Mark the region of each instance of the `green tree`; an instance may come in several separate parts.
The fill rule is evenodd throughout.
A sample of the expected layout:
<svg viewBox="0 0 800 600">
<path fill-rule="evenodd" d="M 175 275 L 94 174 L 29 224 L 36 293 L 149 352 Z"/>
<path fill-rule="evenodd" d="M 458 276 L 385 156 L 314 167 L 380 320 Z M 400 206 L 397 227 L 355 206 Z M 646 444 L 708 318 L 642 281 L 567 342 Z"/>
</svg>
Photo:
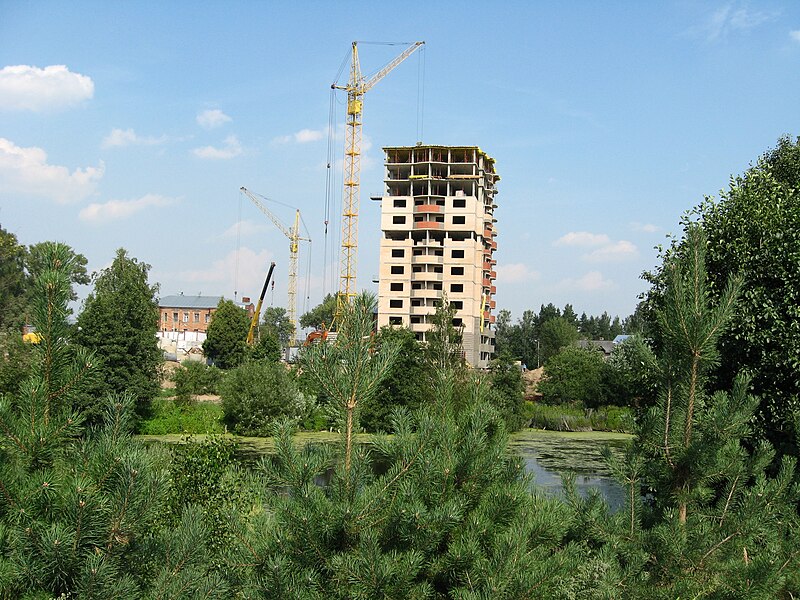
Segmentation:
<svg viewBox="0 0 800 600">
<path fill-rule="evenodd" d="M 721 298 L 729 273 L 740 273 L 744 279 L 742 294 L 731 322 L 720 342 L 720 360 L 712 375 L 716 389 L 729 389 L 737 373 L 744 367 L 751 375 L 752 391 L 761 398 L 758 413 L 761 426 L 780 453 L 800 454 L 795 441 L 794 415 L 800 410 L 800 333 L 796 325 L 800 320 L 800 278 L 797 266 L 800 255 L 800 139 L 782 137 L 774 149 L 763 155 L 744 175 L 734 178 L 718 200 L 709 197 L 684 216 L 682 224 L 688 230 L 697 219 L 707 238 L 707 265 L 709 290 L 713 300 Z M 664 265 L 646 276 L 652 284 L 644 309 L 652 323 L 656 312 L 663 307 L 668 264 L 671 257 L 684 251 L 682 240 L 674 240 L 672 246 L 664 252 Z"/>
<path fill-rule="evenodd" d="M 422 346 L 409 329 L 389 326 L 384 326 L 378 333 L 376 345 L 390 344 L 399 346 L 398 356 L 386 376 L 379 385 L 373 397 L 363 403 L 361 410 L 360 423 L 367 431 L 391 431 L 393 413 L 401 407 L 413 410 L 421 405 L 425 399 L 425 393 L 421 382 L 425 376 Z"/>
<path fill-rule="evenodd" d="M 558 354 L 549 359 L 544 368 L 544 376 L 536 388 L 542 395 L 545 402 L 550 404 L 567 403 L 579 403 L 587 407 L 595 407 L 606 403 L 607 397 L 604 382 L 605 363 L 600 351 L 569 346 L 565 348 Z"/>
<path fill-rule="evenodd" d="M 247 345 L 246 340 L 250 325 L 250 321 L 246 311 L 229 300 L 221 299 L 212 317 L 208 327 L 206 339 L 203 343 L 203 350 L 206 357 L 213 361 L 214 365 L 222 369 L 228 369 L 233 368 L 243 363 L 247 356 Z"/>
<path fill-rule="evenodd" d="M 515 431 L 526 426 L 525 403 L 524 397 L 525 385 L 520 367 L 516 364 L 511 356 L 507 354 L 500 354 L 490 365 L 490 375 L 489 380 L 491 387 L 488 399 L 502 417 L 508 431 Z"/>
<path fill-rule="evenodd" d="M 539 339 L 541 356 L 542 363 L 546 364 L 549 360 L 560 352 L 566 347 L 574 345 L 579 340 L 579 335 L 576 327 L 562 317 L 554 317 L 544 322 L 541 327 Z"/>
<path fill-rule="evenodd" d="M 632 336 L 616 346 L 607 362 L 606 377 L 609 401 L 614 405 L 623 406 L 651 406 L 654 402 L 656 397 L 658 384 L 658 371 L 655 354 L 640 336 Z"/>
<path fill-rule="evenodd" d="M 286 309 L 282 307 L 275 307 L 269 306 L 264 311 L 262 319 L 261 336 L 268 335 L 277 340 L 281 347 L 285 347 L 289 345 L 293 331 L 291 322 L 289 320 Z"/>
<path fill-rule="evenodd" d="M 730 277 L 724 288 L 713 293 L 705 272 L 706 240 L 700 227 L 689 227 L 679 252 L 674 253 L 665 264 L 664 302 L 657 312 L 663 350 L 659 358 L 660 392 L 657 404 L 643 416 L 635 443 L 624 461 L 610 463 L 629 492 L 626 508 L 618 522 L 626 531 L 609 545 L 627 565 L 636 564 L 638 586 L 631 591 L 631 597 L 781 598 L 794 596 L 799 589 L 797 533 L 799 525 L 797 512 L 798 488 L 793 484 L 794 458 L 784 457 L 774 478 L 765 473 L 774 455 L 771 446 L 753 435 L 752 417 L 758 401 L 747 393 L 747 376 L 737 377 L 731 390 L 709 393 L 709 375 L 719 358 L 719 339 L 730 324 L 742 279 Z M 606 535 L 599 530 L 592 535 L 596 541 Z M 645 503 L 639 494 L 647 491 Z"/>
<path fill-rule="evenodd" d="M 202 523 L 195 520 L 191 528 L 183 524 L 172 532 L 151 536 L 167 484 L 162 470 L 154 464 L 153 454 L 131 439 L 130 416 L 134 400 L 130 394 L 109 395 L 105 401 L 105 418 L 101 426 L 89 429 L 75 405 L 80 382 L 96 367 L 92 352 L 70 346 L 68 324 L 72 251 L 66 245 L 49 243 L 41 247 L 42 266 L 34 280 L 31 301 L 32 320 L 43 340 L 33 348 L 34 358 L 30 374 L 13 396 L 0 401 L 0 598 L 78 597 L 92 599 L 165 595 L 172 585 L 191 595 L 210 588 L 212 596 L 225 597 L 225 585 L 208 574 L 208 564 L 201 560 L 202 538 Z M 196 560 L 186 554 L 189 547 Z M 200 561 L 203 568 L 192 569 Z"/>
<path fill-rule="evenodd" d="M 299 392 L 294 374 L 284 364 L 272 362 L 249 361 L 229 371 L 218 386 L 226 424 L 235 432 L 244 435 L 266 435 L 270 432 L 273 422 L 288 419 L 304 420 L 316 407 L 312 399 Z"/>
<path fill-rule="evenodd" d="M 77 253 L 72 249 L 68 247 L 67 252 L 72 253 L 69 257 L 70 270 L 69 279 L 72 285 L 70 299 L 74 302 L 77 298 L 77 294 L 74 289 L 74 285 L 87 285 L 91 283 L 91 278 L 87 271 L 86 266 L 88 261 L 84 255 Z M 40 273 L 45 267 L 48 243 L 44 242 L 29 246 L 25 260 L 27 270 L 30 275 L 34 277 Z"/>
<path fill-rule="evenodd" d="M 331 408 L 335 411 L 335 418 L 342 432 L 342 445 L 344 449 L 345 477 L 349 478 L 353 449 L 353 436 L 358 427 L 360 409 L 375 395 L 382 380 L 387 376 L 399 352 L 399 344 L 385 343 L 375 347 L 373 343 L 373 313 L 376 301 L 373 295 L 362 293 L 354 298 L 352 302 L 345 304 L 335 341 L 331 342 L 324 341 L 305 348 L 300 357 L 301 368 L 313 378 L 330 401 Z"/>
<path fill-rule="evenodd" d="M 12 328 L 19 333 L 20 327 L 26 323 L 27 313 L 26 308 L 27 300 L 26 296 L 28 284 L 25 268 L 26 247 L 19 244 L 16 235 L 0 227 L 0 329 Z"/>
<path fill-rule="evenodd" d="M 301 316 L 299 322 L 301 327 L 313 327 L 319 329 L 323 327 L 330 327 L 333 321 L 337 306 L 337 294 L 327 294 L 321 303 L 308 312 Z"/>
<path fill-rule="evenodd" d="M 157 343 L 158 314 L 157 284 L 151 286 L 148 281 L 149 266 L 129 256 L 124 249 L 119 249 L 110 267 L 93 275 L 94 290 L 86 299 L 82 313 L 78 317 L 75 339 L 78 344 L 95 352 L 99 359 L 100 385 L 91 387 L 88 393 L 96 397 L 106 392 L 129 392 L 137 399 L 137 411 L 141 415 L 147 411 L 149 403 L 159 390 L 159 378 L 158 371 L 162 358 Z M 70 271 L 70 281 L 75 271 L 74 266 Z"/>
</svg>

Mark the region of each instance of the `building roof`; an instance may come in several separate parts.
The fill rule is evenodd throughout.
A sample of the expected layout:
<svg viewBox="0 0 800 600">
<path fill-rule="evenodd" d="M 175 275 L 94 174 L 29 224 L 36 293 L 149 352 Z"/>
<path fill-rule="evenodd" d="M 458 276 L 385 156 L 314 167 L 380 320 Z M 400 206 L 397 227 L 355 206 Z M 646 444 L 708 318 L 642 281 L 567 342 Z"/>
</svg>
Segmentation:
<svg viewBox="0 0 800 600">
<path fill-rule="evenodd" d="M 223 298 L 222 296 L 189 296 L 181 294 L 161 297 L 159 303 L 159 308 L 176 308 L 199 309 L 212 309 L 217 307 L 219 303 Z"/>
</svg>

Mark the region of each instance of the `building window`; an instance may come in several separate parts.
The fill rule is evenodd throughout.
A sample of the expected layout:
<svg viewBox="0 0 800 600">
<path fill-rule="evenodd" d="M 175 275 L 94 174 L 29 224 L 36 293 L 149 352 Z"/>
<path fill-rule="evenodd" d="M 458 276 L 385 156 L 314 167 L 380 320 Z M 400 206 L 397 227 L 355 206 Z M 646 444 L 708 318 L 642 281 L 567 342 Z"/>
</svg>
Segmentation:
<svg viewBox="0 0 800 600">
<path fill-rule="evenodd" d="M 403 305 L 403 301 L 398 299 L 391 299 L 389 303 L 390 308 L 402 308 Z"/>
<path fill-rule="evenodd" d="M 450 301 L 450 306 L 458 310 L 463 309 L 463 301 L 452 301 L 451 303 Z"/>
<path fill-rule="evenodd" d="M 465 255 L 464 250 L 452 250 L 451 253 L 451 257 L 454 258 L 464 258 Z"/>
<path fill-rule="evenodd" d="M 406 207 L 406 200 L 404 199 L 394 199 L 393 204 L 394 208 L 402 208 Z"/>
<path fill-rule="evenodd" d="M 421 316 L 411 316 L 410 318 L 410 322 L 413 324 L 420 324 L 423 322 Z"/>
<path fill-rule="evenodd" d="M 451 267 L 451 275 L 464 275 L 464 267 L 459 266 L 457 267 Z"/>
<path fill-rule="evenodd" d="M 163 321 L 166 323 L 168 320 L 168 315 L 165 311 L 163 314 Z"/>
<path fill-rule="evenodd" d="M 453 224 L 457 225 L 460 224 L 465 224 L 465 216 L 454 216 L 452 220 Z"/>
<path fill-rule="evenodd" d="M 390 286 L 390 291 L 403 291 L 403 283 L 391 283 Z"/>
<path fill-rule="evenodd" d="M 459 327 L 462 326 L 463 323 L 461 318 L 454 318 L 452 321 L 452 325 L 455 327 Z"/>
<path fill-rule="evenodd" d="M 402 317 L 398 316 L 390 316 L 389 319 L 389 324 L 392 325 L 401 325 L 403 324 L 402 319 Z"/>
<path fill-rule="evenodd" d="M 405 224 L 406 221 L 406 217 L 401 215 L 394 215 L 392 219 L 393 224 Z"/>
<path fill-rule="evenodd" d="M 205 316 L 205 322 L 207 325 L 210 321 L 211 316 L 210 313 L 207 313 Z"/>
<path fill-rule="evenodd" d="M 404 249 L 392 249 L 392 250 L 391 254 L 393 258 L 400 258 L 404 257 Z"/>
<path fill-rule="evenodd" d="M 458 293 L 463 292 L 463 284 L 451 284 L 450 289 L 451 292 L 456 292 Z"/>
<path fill-rule="evenodd" d="M 184 323 L 188 323 L 189 321 L 189 314 L 188 312 L 184 312 L 183 315 L 183 321 Z"/>
<path fill-rule="evenodd" d="M 404 272 L 404 267 L 395 265 L 396 266 L 391 266 L 390 273 L 393 274 L 403 274 Z"/>
<path fill-rule="evenodd" d="M 179 318 L 178 312 L 173 312 L 172 316 L 173 322 L 178 322 Z"/>
<path fill-rule="evenodd" d="M 453 207 L 456 208 L 465 208 L 466 206 L 466 200 L 464 199 L 454 199 L 453 202 Z"/>
<path fill-rule="evenodd" d="M 194 321 L 195 323 L 199 323 L 200 321 L 200 314 L 199 312 L 195 312 L 194 315 Z"/>
</svg>

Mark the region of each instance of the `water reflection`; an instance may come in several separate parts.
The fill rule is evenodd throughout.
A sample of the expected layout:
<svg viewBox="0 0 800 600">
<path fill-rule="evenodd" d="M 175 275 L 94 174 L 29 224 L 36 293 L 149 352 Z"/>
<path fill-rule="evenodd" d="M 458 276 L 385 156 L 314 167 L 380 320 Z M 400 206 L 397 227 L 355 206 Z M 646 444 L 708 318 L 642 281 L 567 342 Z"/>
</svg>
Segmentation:
<svg viewBox="0 0 800 600">
<path fill-rule="evenodd" d="M 533 485 L 554 496 L 561 496 L 563 492 L 561 473 L 574 473 L 576 490 L 585 497 L 592 489 L 596 490 L 605 498 L 612 510 L 620 508 L 624 502 L 624 490 L 613 478 L 602 456 L 603 447 L 609 446 L 613 452 L 622 452 L 630 437 L 622 434 L 607 434 L 596 432 L 569 433 L 533 430 L 526 430 L 513 435 L 511 439 L 510 448 L 519 454 L 523 460 L 527 471 L 533 475 Z"/>
</svg>

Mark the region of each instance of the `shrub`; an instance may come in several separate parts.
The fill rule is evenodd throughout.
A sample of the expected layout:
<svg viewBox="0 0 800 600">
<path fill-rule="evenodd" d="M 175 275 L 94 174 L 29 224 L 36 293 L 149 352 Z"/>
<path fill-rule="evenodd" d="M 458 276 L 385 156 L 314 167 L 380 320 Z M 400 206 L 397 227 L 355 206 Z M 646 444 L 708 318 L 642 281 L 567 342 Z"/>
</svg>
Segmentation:
<svg viewBox="0 0 800 600">
<path fill-rule="evenodd" d="M 268 435 L 271 423 L 285 418 L 304 420 L 316 410 L 316 403 L 308 396 L 299 392 L 295 376 L 284 364 L 270 362 L 254 361 L 245 364 L 229 372 L 220 384 L 219 391 L 221 396 L 225 423 L 236 433 L 254 435 Z"/>
<path fill-rule="evenodd" d="M 606 366 L 602 357 L 598 351 L 572 347 L 568 347 L 547 362 L 544 371 L 545 377 L 538 385 L 538 390 L 542 395 L 545 402 L 550 404 L 571 403 L 581 403 L 587 406 L 598 406 L 603 404 L 606 396 L 606 392 L 603 377 Z"/>
<path fill-rule="evenodd" d="M 222 378 L 222 371 L 216 367 L 210 367 L 199 362 L 191 361 L 187 361 L 177 368 L 174 372 L 172 378 L 175 383 L 175 391 L 177 396 L 184 401 L 189 399 L 190 396 L 204 394 L 216 394 L 218 385 Z"/>
</svg>

